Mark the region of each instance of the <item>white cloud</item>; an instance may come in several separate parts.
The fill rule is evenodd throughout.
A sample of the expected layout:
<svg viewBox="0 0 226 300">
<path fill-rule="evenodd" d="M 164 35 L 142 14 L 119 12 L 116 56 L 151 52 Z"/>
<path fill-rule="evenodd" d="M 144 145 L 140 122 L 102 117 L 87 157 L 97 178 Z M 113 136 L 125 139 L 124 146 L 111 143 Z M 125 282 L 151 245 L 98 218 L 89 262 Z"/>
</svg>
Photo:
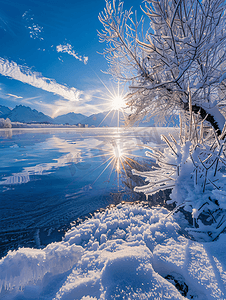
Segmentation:
<svg viewBox="0 0 226 300">
<path fill-rule="evenodd" d="M 22 16 L 22 17 L 26 22 L 26 26 L 25 26 L 29 31 L 30 38 L 35 39 L 43 40 L 43 38 L 41 36 L 42 30 L 43 32 L 43 27 L 40 26 L 34 22 L 34 16 L 31 12 L 30 10 L 28 11 L 26 11 Z"/>
<path fill-rule="evenodd" d="M 88 62 L 88 56 L 78 56 L 78 55 L 73 49 L 72 51 L 72 47 L 71 45 L 67 43 L 66 45 L 58 45 L 56 48 L 57 52 L 67 53 L 85 64 L 89 63 Z"/>
<path fill-rule="evenodd" d="M 22 99 L 23 97 L 22 96 L 18 96 L 13 94 L 8 94 L 10 93 L 6 94 L 11 97 L 13 97 L 17 99 Z"/>
<path fill-rule="evenodd" d="M 48 115 L 54 118 L 60 115 L 69 113 L 70 112 L 81 113 L 88 116 L 95 113 L 100 113 L 98 112 L 104 111 L 97 105 L 95 105 L 87 103 L 82 102 L 82 105 L 78 105 L 81 103 L 79 102 L 71 102 L 64 100 L 60 99 L 52 103 L 50 103 L 42 102 L 34 100 L 29 104 L 27 100 L 26 104 L 34 107 L 38 110 L 43 112 Z"/>
<path fill-rule="evenodd" d="M 56 100 L 52 103 L 47 103 L 44 99 L 40 97 L 23 99 L 21 102 L 34 108 L 54 118 L 60 115 L 69 113 L 70 112 L 81 113 L 88 116 L 92 114 L 101 112 L 106 111 L 110 109 L 109 103 L 107 100 L 103 102 L 103 98 L 99 99 L 94 96 L 99 95 L 102 90 L 96 89 L 86 91 L 82 96 L 84 101 L 74 102 L 61 99 Z M 44 101 L 39 101 L 42 99 Z"/>
<path fill-rule="evenodd" d="M 87 64 L 88 62 L 88 56 L 84 56 L 83 59 L 84 57 L 84 64 Z"/>
<path fill-rule="evenodd" d="M 59 95 L 65 99 L 69 100 L 70 101 L 79 101 L 80 97 L 83 93 L 83 92 L 72 87 L 73 88 L 68 88 L 55 82 L 55 80 L 42 77 L 42 75 L 38 73 L 32 72 L 29 68 L 25 68 L 16 64 L 14 61 L 10 62 L 6 59 L 0 58 L 0 73 L 4 76 L 10 77 L 14 79 L 49 92 Z"/>
</svg>

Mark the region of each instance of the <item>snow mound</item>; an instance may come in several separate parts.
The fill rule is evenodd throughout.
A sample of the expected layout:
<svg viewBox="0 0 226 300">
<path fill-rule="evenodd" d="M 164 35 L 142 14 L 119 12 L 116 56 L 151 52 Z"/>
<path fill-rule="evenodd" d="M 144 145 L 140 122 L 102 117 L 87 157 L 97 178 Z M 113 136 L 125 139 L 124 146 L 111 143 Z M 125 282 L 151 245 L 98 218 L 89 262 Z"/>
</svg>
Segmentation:
<svg viewBox="0 0 226 300">
<path fill-rule="evenodd" d="M 53 243 L 42 249 L 33 249 L 23 248 L 16 251 L 10 251 L 7 256 L 0 260 L 0 299 L 6 299 L 103 299 L 226 299 L 225 249 L 226 240 L 225 235 L 221 235 L 218 241 L 204 244 L 195 242 L 182 237 L 178 232 L 179 228 L 174 216 L 168 216 L 168 211 L 163 208 L 152 209 L 138 205 L 121 204 L 116 207 L 107 209 L 102 213 L 96 213 L 93 218 L 88 220 L 67 232 L 63 241 L 58 243 Z"/>
</svg>

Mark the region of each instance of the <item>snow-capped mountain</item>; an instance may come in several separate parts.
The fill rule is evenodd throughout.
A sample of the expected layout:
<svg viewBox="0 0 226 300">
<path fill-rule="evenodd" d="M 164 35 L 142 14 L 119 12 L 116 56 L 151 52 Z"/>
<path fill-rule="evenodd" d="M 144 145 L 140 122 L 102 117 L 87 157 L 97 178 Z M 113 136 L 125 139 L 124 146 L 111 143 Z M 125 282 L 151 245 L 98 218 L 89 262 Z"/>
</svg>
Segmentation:
<svg viewBox="0 0 226 300">
<path fill-rule="evenodd" d="M 29 107 L 21 105 L 15 107 L 15 108 L 11 110 L 7 107 L 3 106 L 0 106 L 0 117 L 7 118 L 8 118 L 13 122 L 17 122 L 28 123 L 33 122 L 42 123 L 44 122 L 58 124 L 64 124 L 75 125 L 79 123 L 83 123 L 81 121 L 86 118 L 86 116 L 82 114 L 79 113 L 77 114 L 73 112 L 67 114 L 61 115 L 55 118 L 51 118 L 50 116 L 46 115 L 45 114 Z M 1 112 L 2 110 L 2 114 L 1 116 Z"/>
<path fill-rule="evenodd" d="M 0 117 L 3 118 L 8 115 L 11 111 L 11 109 L 5 106 L 0 105 Z"/>
<path fill-rule="evenodd" d="M 10 112 L 7 116 L 12 122 L 20 122 L 24 123 L 33 122 L 47 122 L 52 123 L 52 118 L 34 109 L 33 110 L 29 107 L 23 106 L 24 105 L 20 105 L 18 106 L 17 106 L 12 110 Z"/>
<path fill-rule="evenodd" d="M 94 126 L 97 127 L 101 127 L 106 126 L 111 127 L 124 126 L 124 116 L 122 112 L 115 110 L 94 114 L 88 117 L 80 113 L 71 112 L 67 114 L 61 115 L 55 118 L 52 118 L 34 109 L 21 105 L 17 106 L 12 110 L 5 106 L 0 105 L 0 118 L 5 118 L 3 119 L 9 118 L 13 122 L 30 123 L 34 122 L 41 123 L 66 124 L 72 125 L 76 125 L 79 123 L 88 125 L 88 127 Z M 156 125 L 155 119 L 151 118 L 147 123 L 144 117 L 144 120 L 140 122 L 134 124 L 135 127 L 152 127 Z M 167 126 L 176 126 L 171 122 L 167 122 Z M 176 124 L 179 125 L 179 120 L 176 120 Z"/>
<path fill-rule="evenodd" d="M 115 110 L 111 110 L 113 111 L 102 112 L 104 113 L 92 114 L 91 116 L 87 117 L 81 121 L 81 123 L 86 124 L 88 124 L 88 126 L 103 127 L 103 126 L 116 127 L 117 127 L 119 123 L 119 126 L 123 126 L 124 124 L 124 117 L 122 112 L 119 112 Z"/>
<path fill-rule="evenodd" d="M 10 110 L 9 108 L 4 106 L 0 106 L 0 118 L 1 116 L 1 111 L 4 118 L 9 118 L 13 122 L 18 122 L 27 123 L 34 122 L 41 123 L 46 122 L 56 124 L 63 124 L 76 125 L 79 123 L 84 124 L 88 124 L 89 128 L 90 126 L 101 127 L 106 126 L 113 127 L 118 126 L 122 126 L 124 123 L 124 117 L 122 112 L 114 111 L 109 111 L 92 115 L 88 117 L 82 114 L 78 113 L 79 114 L 72 112 L 67 114 L 61 115 L 55 118 L 52 118 L 34 109 L 21 105 L 17 105 L 14 109 Z"/>
<path fill-rule="evenodd" d="M 82 120 L 86 118 L 86 116 L 82 114 L 78 113 L 70 112 L 70 113 L 62 115 L 59 116 L 53 119 L 53 123 L 58 124 L 66 124 L 66 123 L 70 125 L 75 125 L 79 123 L 83 123 Z"/>
</svg>

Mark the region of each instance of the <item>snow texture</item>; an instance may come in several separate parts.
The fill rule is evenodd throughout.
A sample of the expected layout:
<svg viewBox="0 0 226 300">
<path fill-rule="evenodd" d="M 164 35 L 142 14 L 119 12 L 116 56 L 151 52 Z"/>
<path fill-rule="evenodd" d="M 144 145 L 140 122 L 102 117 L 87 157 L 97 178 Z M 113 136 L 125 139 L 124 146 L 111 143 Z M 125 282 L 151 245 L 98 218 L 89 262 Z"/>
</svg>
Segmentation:
<svg viewBox="0 0 226 300">
<path fill-rule="evenodd" d="M 90 219 L 67 232 L 62 242 L 53 243 L 42 249 L 35 249 L 23 248 L 16 251 L 9 251 L 8 255 L 0 260 L 0 299 L 7 299 L 99 299 L 226 299 L 226 255 L 225 251 L 226 237 L 223 233 L 217 241 L 210 243 L 200 243 L 189 240 L 179 234 L 180 228 L 176 221 L 175 216 L 168 216 L 169 212 L 163 208 L 149 208 L 139 205 L 120 204 L 116 207 L 107 209 L 102 213 L 98 212 Z M 184 286 L 184 291 L 179 292 L 178 287 Z"/>
</svg>

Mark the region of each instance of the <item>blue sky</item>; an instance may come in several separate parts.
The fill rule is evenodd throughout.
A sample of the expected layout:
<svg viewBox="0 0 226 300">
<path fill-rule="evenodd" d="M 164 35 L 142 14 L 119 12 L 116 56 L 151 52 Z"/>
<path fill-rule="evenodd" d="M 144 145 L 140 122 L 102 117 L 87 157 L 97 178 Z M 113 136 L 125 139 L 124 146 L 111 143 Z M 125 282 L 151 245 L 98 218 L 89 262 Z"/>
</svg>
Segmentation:
<svg viewBox="0 0 226 300">
<path fill-rule="evenodd" d="M 20 104 L 25 105 L 54 117 L 71 111 L 88 115 L 102 111 L 109 110 L 109 94 L 101 81 L 111 90 L 114 86 L 110 76 L 103 74 L 101 70 L 107 71 L 107 64 L 105 58 L 97 52 L 103 52 L 104 45 L 99 40 L 96 30 L 101 30 L 102 26 L 98 19 L 98 14 L 105 8 L 105 0 L 4 0 L 0 0 L 0 35 L 1 39 L 0 56 L 0 104 L 13 108 Z M 125 0 L 124 5 L 127 9 L 132 6 L 138 10 L 142 1 L 136 0 Z M 97 98 L 97 97 L 106 98 L 106 100 Z"/>
</svg>

